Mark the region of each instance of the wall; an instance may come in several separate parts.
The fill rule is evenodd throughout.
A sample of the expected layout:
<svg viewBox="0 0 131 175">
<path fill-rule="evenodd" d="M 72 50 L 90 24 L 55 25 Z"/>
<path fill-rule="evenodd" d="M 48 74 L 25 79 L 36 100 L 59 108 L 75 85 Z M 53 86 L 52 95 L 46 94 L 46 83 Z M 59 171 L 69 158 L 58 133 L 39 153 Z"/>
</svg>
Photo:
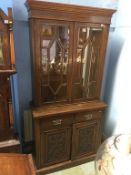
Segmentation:
<svg viewBox="0 0 131 175">
<path fill-rule="evenodd" d="M 18 87 L 14 86 L 15 102 L 15 108 L 18 109 L 19 107 L 19 114 L 15 114 L 18 116 L 19 116 L 19 121 L 16 123 L 21 127 L 18 127 L 18 130 L 20 134 L 21 140 L 23 137 L 23 116 L 24 110 L 28 110 L 30 107 L 29 105 L 32 98 L 31 77 L 31 63 L 30 52 L 29 37 L 29 33 L 28 22 L 26 21 L 19 21 L 15 20 L 14 25 L 14 32 L 15 44 L 16 62 L 17 76 L 14 80 L 14 83 L 19 85 L 17 86 Z M 17 98 L 18 97 L 20 98 Z"/>
<path fill-rule="evenodd" d="M 29 109 L 30 108 L 29 103 L 30 102 L 32 98 L 31 77 L 31 73 L 30 60 L 31 62 L 30 54 L 29 33 L 28 18 L 27 11 L 25 5 L 25 0 L 14 0 L 10 1 L 0 0 L 0 5 L 5 4 L 8 6 L 11 4 L 13 8 L 14 28 L 15 45 L 16 55 L 16 59 L 17 75 L 13 76 L 13 82 L 12 84 L 14 104 L 15 108 L 15 113 L 17 122 L 17 130 L 19 131 L 21 139 L 22 141 L 23 135 L 23 129 L 22 131 L 23 125 L 23 115 L 24 111 Z M 109 8 L 117 8 L 118 1 L 116 0 L 98 0 L 100 1 L 94 0 L 85 0 L 81 1 L 77 0 L 51 0 L 52 2 L 56 2 L 67 3 L 84 5 L 91 6 Z M 116 26 L 115 25 L 115 15 L 112 22 L 112 27 Z M 103 90 L 104 89 L 106 82 L 103 86 Z M 112 30 L 111 35 L 113 35 L 113 31 Z M 108 62 L 108 56 L 107 57 L 107 64 Z M 104 77 L 104 82 L 106 81 Z M 102 94 L 102 99 L 103 97 L 103 92 Z M 106 70 L 109 67 L 107 66 Z M 107 55 L 109 55 L 109 51 L 108 53 Z M 110 44 L 109 46 L 110 49 Z M 109 42 L 110 43 L 110 39 Z"/>
<path fill-rule="evenodd" d="M 12 7 L 13 5 L 12 4 L 12 0 L 5 0 L 7 1 L 3 0 L 0 0 L 0 7 L 7 15 L 8 9 L 7 11 L 8 7 Z"/>
<path fill-rule="evenodd" d="M 116 18 L 116 28 L 111 37 L 112 37 L 110 44 L 110 47 L 111 51 L 109 57 L 108 68 L 106 72 L 106 80 L 104 90 L 104 97 L 103 95 L 104 100 L 108 103 L 109 107 L 107 111 L 107 113 L 104 126 L 104 132 L 107 137 L 111 136 L 109 135 L 114 135 L 124 133 L 130 133 L 131 131 L 130 118 L 130 108 L 131 90 L 130 92 L 131 86 L 131 82 L 130 78 L 131 72 L 131 51 L 130 47 L 131 43 L 131 23 L 130 18 L 131 14 L 130 5 L 131 7 L 131 2 L 126 0 L 120 0 L 118 6 L 118 10 Z"/>
</svg>

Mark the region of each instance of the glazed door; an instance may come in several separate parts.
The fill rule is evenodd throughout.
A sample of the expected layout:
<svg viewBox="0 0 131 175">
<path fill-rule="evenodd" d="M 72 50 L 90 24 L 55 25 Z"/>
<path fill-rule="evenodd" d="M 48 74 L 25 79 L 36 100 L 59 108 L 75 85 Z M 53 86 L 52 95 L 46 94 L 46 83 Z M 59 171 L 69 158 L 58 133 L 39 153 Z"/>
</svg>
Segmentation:
<svg viewBox="0 0 131 175">
<path fill-rule="evenodd" d="M 85 122 L 77 123 L 73 125 L 73 129 L 72 146 L 72 159 L 82 158 L 80 157 L 84 156 L 89 156 L 95 154 L 98 147 L 100 143 L 100 121 L 98 120 L 92 120 L 94 121 L 89 121 Z"/>
<path fill-rule="evenodd" d="M 71 134 L 71 128 L 69 127 L 65 128 L 63 128 L 51 130 L 44 131 L 41 135 L 41 166 L 50 165 L 61 162 L 68 160 L 70 160 L 70 152 Z"/>
<path fill-rule="evenodd" d="M 94 99 L 99 97 L 100 91 L 100 87 L 101 83 L 103 66 L 104 58 L 104 53 L 106 45 L 105 40 L 107 32 L 106 33 L 107 28 L 105 26 L 101 25 L 93 24 L 75 23 L 74 36 L 74 55 L 73 59 L 74 64 L 73 71 L 73 79 L 72 92 L 72 96 L 73 100 Z"/>
<path fill-rule="evenodd" d="M 45 103 L 49 103 L 62 102 L 69 101 L 70 97 L 70 84 L 72 60 L 72 38 L 73 34 L 72 27 L 72 23 L 68 22 L 50 21 L 46 20 L 48 21 L 41 21 L 37 22 L 37 29 L 39 29 L 35 31 L 35 35 L 37 43 L 34 43 L 36 48 L 35 47 L 36 54 L 35 52 L 35 57 L 38 58 L 34 61 L 35 73 L 35 81 L 34 85 L 36 88 L 35 93 L 37 93 L 35 96 L 35 100 L 37 100 L 40 104 L 44 102 Z"/>
</svg>

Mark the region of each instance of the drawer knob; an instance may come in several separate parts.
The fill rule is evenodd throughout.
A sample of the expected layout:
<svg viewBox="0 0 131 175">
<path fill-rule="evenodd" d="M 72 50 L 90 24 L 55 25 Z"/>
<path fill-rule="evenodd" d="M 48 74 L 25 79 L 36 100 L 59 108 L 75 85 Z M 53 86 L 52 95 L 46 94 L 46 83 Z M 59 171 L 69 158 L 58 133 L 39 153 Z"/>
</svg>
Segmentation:
<svg viewBox="0 0 131 175">
<path fill-rule="evenodd" d="M 62 119 L 57 119 L 59 120 L 54 120 L 52 121 L 53 125 L 61 125 L 62 123 Z"/>
<path fill-rule="evenodd" d="M 92 119 L 92 114 L 87 114 L 86 116 L 85 114 L 85 119 L 88 120 Z"/>
</svg>

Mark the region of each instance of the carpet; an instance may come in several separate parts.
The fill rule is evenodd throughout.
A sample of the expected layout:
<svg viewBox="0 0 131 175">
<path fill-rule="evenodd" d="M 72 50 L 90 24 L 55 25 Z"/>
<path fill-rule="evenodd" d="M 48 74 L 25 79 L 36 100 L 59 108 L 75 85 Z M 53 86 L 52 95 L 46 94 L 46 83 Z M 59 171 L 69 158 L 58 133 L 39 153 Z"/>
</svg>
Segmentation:
<svg viewBox="0 0 131 175">
<path fill-rule="evenodd" d="M 74 167 L 63 170 L 48 174 L 49 175 L 95 175 L 94 162 L 95 161 L 90 162 Z"/>
</svg>

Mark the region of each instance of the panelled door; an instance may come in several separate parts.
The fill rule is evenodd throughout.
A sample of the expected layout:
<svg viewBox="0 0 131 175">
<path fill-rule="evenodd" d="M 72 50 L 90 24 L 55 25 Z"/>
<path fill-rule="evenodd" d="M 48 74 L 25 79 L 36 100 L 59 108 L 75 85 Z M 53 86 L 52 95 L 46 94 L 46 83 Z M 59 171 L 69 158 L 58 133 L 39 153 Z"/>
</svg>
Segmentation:
<svg viewBox="0 0 131 175">
<path fill-rule="evenodd" d="M 50 165 L 68 160 L 70 160 L 70 156 L 71 148 L 70 150 L 71 140 L 71 128 L 69 127 L 64 127 L 64 128 L 48 130 L 41 133 L 41 156 L 40 154 L 41 160 L 41 166 Z"/>
<path fill-rule="evenodd" d="M 90 121 L 77 123 L 73 125 L 73 129 L 72 146 L 72 159 L 76 159 L 86 155 L 89 156 L 95 154 L 98 148 L 98 145 L 101 143 L 98 143 L 98 139 L 100 142 L 100 135 L 97 134 L 100 133 L 100 120 L 94 120 Z"/>
</svg>

